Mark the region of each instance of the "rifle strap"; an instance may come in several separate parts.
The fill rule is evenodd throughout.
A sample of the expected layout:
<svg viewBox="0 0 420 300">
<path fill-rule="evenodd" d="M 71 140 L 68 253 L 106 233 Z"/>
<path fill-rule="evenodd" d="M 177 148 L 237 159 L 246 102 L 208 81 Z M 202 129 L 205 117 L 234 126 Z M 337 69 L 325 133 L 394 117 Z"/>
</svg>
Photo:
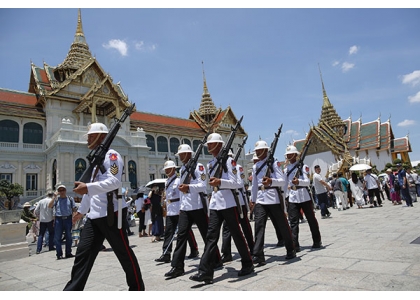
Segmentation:
<svg viewBox="0 0 420 300">
<path fill-rule="evenodd" d="M 266 166 L 267 162 L 266 160 L 257 170 L 256 173 L 257 177 L 258 175 L 262 169 Z"/>
</svg>

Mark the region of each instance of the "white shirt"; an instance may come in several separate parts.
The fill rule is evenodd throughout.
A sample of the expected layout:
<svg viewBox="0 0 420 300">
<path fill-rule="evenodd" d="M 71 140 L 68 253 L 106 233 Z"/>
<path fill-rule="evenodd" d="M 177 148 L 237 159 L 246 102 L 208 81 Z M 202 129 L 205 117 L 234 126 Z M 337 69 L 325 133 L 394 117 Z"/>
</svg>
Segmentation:
<svg viewBox="0 0 420 300">
<path fill-rule="evenodd" d="M 220 210 L 235 207 L 236 203 L 232 190 L 232 188 L 236 194 L 236 190 L 244 186 L 238 181 L 238 172 L 236 162 L 229 156 L 226 163 L 227 172 L 222 171 L 221 181 L 218 191 L 213 190 L 211 196 L 209 205 L 209 209 L 216 210 Z M 206 165 L 210 171 L 216 162 L 216 156 Z M 209 178 L 215 175 L 213 174 L 209 174 Z M 213 173 L 216 171 L 214 169 Z"/>
<path fill-rule="evenodd" d="M 262 181 L 263 177 L 267 174 L 267 167 L 266 163 L 267 157 L 253 165 L 252 174 L 252 202 L 256 203 L 265 204 L 280 204 L 280 201 L 278 193 L 275 188 L 267 188 L 261 189 L 262 185 L 263 187 Z M 270 175 L 272 182 L 271 187 L 283 188 L 286 182 L 284 173 L 281 168 L 280 162 L 275 161 L 272 166 L 274 170 Z M 257 175 L 257 170 L 264 164 L 266 164 L 262 168 Z"/>
<path fill-rule="evenodd" d="M 52 221 L 53 219 L 53 208 L 49 208 L 48 205 L 52 198 L 50 197 L 46 197 L 38 202 L 38 204 L 35 209 L 34 213 L 37 215 L 39 215 L 39 221 L 47 223 Z"/>
<path fill-rule="evenodd" d="M 374 189 L 379 188 L 378 183 L 377 185 L 378 177 L 374 174 L 366 174 L 368 175 L 364 176 L 364 180 L 366 183 L 367 190 L 368 189 Z"/>
<path fill-rule="evenodd" d="M 327 192 L 327 190 L 325 186 L 319 181 L 323 180 L 325 182 L 320 174 L 316 173 L 313 176 L 313 182 L 316 194 L 322 194 Z"/>
<path fill-rule="evenodd" d="M 83 214 L 87 214 L 87 218 L 94 219 L 107 216 L 107 205 L 108 203 L 106 193 L 120 188 L 122 186 L 121 179 L 124 163 L 119 153 L 112 149 L 109 149 L 106 155 L 103 165 L 106 170 L 103 174 L 99 170 L 95 178 L 92 178 L 91 183 L 87 183 L 88 194 L 83 195 L 82 201 L 78 211 Z M 114 211 L 118 211 L 118 201 L 114 192 L 113 197 Z M 122 201 L 122 208 L 128 207 L 126 201 Z M 95 170 L 92 175 L 94 176 Z"/>
<path fill-rule="evenodd" d="M 181 193 L 178 188 L 180 182 L 180 178 L 179 177 L 178 178 L 176 173 L 174 173 L 171 177 L 167 179 L 165 187 L 165 192 L 166 196 L 165 200 L 166 204 L 167 216 L 172 216 L 179 215 L 180 209 L 180 193 Z M 175 203 L 170 201 L 175 199 L 179 199 Z"/>
<path fill-rule="evenodd" d="M 311 198 L 307 188 L 301 188 L 294 190 L 291 188 L 295 185 L 293 185 L 292 181 L 294 177 L 296 169 L 295 170 L 294 169 L 288 177 L 286 172 L 286 175 L 287 179 L 289 188 L 288 187 L 288 192 L 289 202 L 294 203 L 302 203 L 307 201 L 311 201 Z M 310 180 L 308 175 L 309 171 L 309 167 L 307 165 L 303 165 L 302 171 L 302 175 L 299 176 L 299 187 L 309 187 L 310 184 Z M 297 162 L 294 163 L 287 166 L 287 171 L 291 170 L 293 167 Z"/>
<path fill-rule="evenodd" d="M 206 193 L 207 179 L 206 175 L 206 171 L 203 165 L 199 163 L 197 163 L 194 173 L 196 178 L 191 177 L 191 180 L 189 184 L 189 192 L 185 193 L 180 192 L 180 210 L 187 211 L 202 209 L 203 205 L 199 193 L 201 192 Z M 183 165 L 180 170 L 181 176 L 185 170 L 185 166 Z M 185 181 L 181 178 L 180 184 Z"/>
</svg>

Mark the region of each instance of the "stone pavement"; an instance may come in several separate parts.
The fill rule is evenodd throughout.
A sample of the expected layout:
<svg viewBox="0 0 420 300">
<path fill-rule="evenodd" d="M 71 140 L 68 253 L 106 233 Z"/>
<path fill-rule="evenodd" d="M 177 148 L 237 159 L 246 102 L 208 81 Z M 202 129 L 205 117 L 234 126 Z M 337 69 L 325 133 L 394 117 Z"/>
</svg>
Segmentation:
<svg viewBox="0 0 420 300">
<path fill-rule="evenodd" d="M 185 275 L 174 279 L 166 279 L 163 274 L 170 270 L 170 264 L 161 264 L 154 261 L 162 252 L 162 242 L 151 243 L 151 238 L 145 237 L 139 238 L 135 227 L 131 227 L 136 234 L 129 237 L 130 244 L 138 258 L 147 291 L 420 291 L 420 202 L 415 202 L 414 207 L 394 206 L 387 199 L 382 207 L 358 209 L 354 206 L 346 211 L 329 210 L 333 213 L 329 219 L 320 219 L 320 211 L 316 211 L 324 247 L 316 250 L 311 249 L 312 243 L 308 223 L 300 223 L 300 242 L 302 250 L 294 260 L 285 261 L 286 249 L 276 247 L 277 242 L 271 221 L 267 222 L 265 251 L 266 265 L 255 269 L 255 273 L 244 277 L 237 277 L 237 272 L 240 268 L 240 258 L 232 242 L 234 261 L 215 271 L 213 284 L 206 285 L 191 281 L 189 277 L 197 271 L 199 259 L 186 259 Z M 0 291 L 61 291 L 70 277 L 73 259 L 56 260 L 55 252 L 43 252 L 36 256 L 34 245 L 30 245 L 30 256 L 23 258 L 0 263 Z M 127 290 L 124 273 L 112 249 L 99 253 L 86 286 L 85 291 L 122 291 Z M 203 243 L 197 229 L 194 229 L 201 254 L 203 251 Z"/>
</svg>

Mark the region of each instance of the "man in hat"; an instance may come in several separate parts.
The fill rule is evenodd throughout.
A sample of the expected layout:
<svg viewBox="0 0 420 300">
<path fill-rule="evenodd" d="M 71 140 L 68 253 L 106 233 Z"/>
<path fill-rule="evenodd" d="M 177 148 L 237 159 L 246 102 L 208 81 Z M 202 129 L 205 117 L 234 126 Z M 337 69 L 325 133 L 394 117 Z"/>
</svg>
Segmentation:
<svg viewBox="0 0 420 300">
<path fill-rule="evenodd" d="M 40 224 L 40 228 L 37 245 L 36 254 L 41 253 L 44 235 L 48 229 L 48 241 L 49 251 L 57 250 L 54 247 L 54 229 L 53 222 L 54 218 L 53 213 L 53 209 L 49 205 L 50 201 L 51 201 L 54 194 L 52 190 L 47 191 L 47 197 L 39 201 L 35 209 L 35 214 L 39 216 Z"/>
<path fill-rule="evenodd" d="M 72 219 L 73 207 L 75 207 L 74 199 L 66 194 L 66 185 L 60 184 L 50 200 L 48 207 L 53 209 L 54 219 L 54 236 L 56 251 L 57 260 L 62 259 L 63 257 L 62 244 L 61 246 L 63 230 L 64 231 L 65 241 L 65 258 L 69 258 L 74 257 L 71 247 L 72 245 Z"/>
<path fill-rule="evenodd" d="M 297 175 L 298 168 L 297 167 L 297 157 L 300 153 L 295 146 L 289 145 L 286 149 L 285 156 L 288 161 L 286 179 L 288 184 L 287 188 L 288 198 L 288 214 L 295 248 L 296 252 L 300 252 L 300 246 L 298 238 L 299 236 L 299 227 L 300 211 L 303 210 L 308 222 L 312 236 L 313 243 L 312 248 L 317 249 L 322 247 L 321 236 L 318 223 L 314 211 L 313 202 L 308 188 L 310 184 L 309 173 L 309 167 L 305 164 Z"/>
<path fill-rule="evenodd" d="M 171 265 L 172 267 L 170 271 L 164 274 L 165 277 L 174 278 L 184 275 L 185 271 L 184 270 L 186 250 L 188 240 L 188 236 L 194 222 L 197 226 L 205 244 L 206 240 L 208 225 L 208 217 L 205 212 L 200 193 L 206 193 L 207 182 L 206 171 L 204 167 L 201 163 L 197 163 L 194 171 L 193 169 L 194 174 L 190 174 L 190 179 L 185 179 L 186 166 L 192 157 L 193 152 L 191 148 L 188 144 L 181 144 L 178 148 L 176 155 L 178 155 L 183 165 L 179 171 L 181 175 L 180 182 L 178 188 L 180 192 L 180 209 L 178 225 L 177 243 L 173 255 Z M 221 263 L 220 252 L 218 250 L 218 256 L 217 260 Z"/>
<path fill-rule="evenodd" d="M 217 246 L 220 233 L 223 222 L 225 222 L 230 232 L 241 258 L 241 263 L 242 267 L 237 276 L 245 276 L 254 272 L 254 268 L 250 251 L 240 226 L 239 220 L 240 218 L 239 213 L 235 199 L 236 190 L 244 186 L 238 181 L 236 163 L 231 157 L 228 157 L 225 166 L 218 166 L 222 169 L 218 174 L 218 168 L 213 168 L 217 162 L 217 157 L 223 147 L 224 143 L 220 134 L 214 132 L 208 136 L 206 144 L 208 150 L 213 156 L 213 160 L 208 163 L 207 167 L 209 171 L 209 184 L 213 189 L 209 205 L 209 209 L 210 213 L 206 244 L 199 265 L 198 272 L 194 275 L 190 276 L 190 280 L 207 283 L 211 283 L 213 279 L 218 246 Z"/>
<path fill-rule="evenodd" d="M 25 202 L 23 206 L 23 210 L 21 214 L 21 219 L 27 222 L 26 231 L 26 235 L 28 235 L 29 231 L 30 230 L 32 226 L 36 226 L 33 224 L 36 223 L 37 219 L 37 218 L 32 212 L 30 208 L 31 208 L 31 204 L 29 202 Z M 36 237 L 34 234 L 33 238 L 35 239 L 31 242 L 34 243 L 36 242 Z"/>
<path fill-rule="evenodd" d="M 122 228 L 118 228 L 117 221 L 117 217 L 118 205 L 117 196 L 114 191 L 120 189 L 122 185 L 121 180 L 124 164 L 123 160 L 119 153 L 112 149 L 108 149 L 104 162 L 103 161 L 104 173 L 98 168 L 93 172 L 91 183 L 75 182 L 74 192 L 83 196 L 82 200 L 77 212 L 73 217 L 73 223 L 82 218 L 86 213 L 87 219 L 82 230 L 76 253 L 70 281 L 66 285 L 64 290 L 83 290 L 87 281 L 92 268 L 105 239 L 108 241 L 114 253 L 118 258 L 126 275 L 126 280 L 130 290 L 145 290 L 144 284 L 137 259 L 129 244 L 127 233 L 126 222 L 122 222 Z M 107 127 L 101 123 L 94 123 L 89 126 L 87 136 L 88 144 L 88 148 L 92 150 L 100 146 L 107 135 L 108 131 Z M 127 204 L 122 200 L 122 219 L 126 218 L 127 212 Z M 108 208 L 112 208 L 112 204 L 114 213 L 108 216 Z M 109 193 L 109 202 L 107 195 Z"/>
<path fill-rule="evenodd" d="M 286 249 L 286 259 L 292 259 L 296 257 L 295 249 L 292 238 L 291 229 L 288 223 L 286 215 L 286 204 L 284 200 L 283 192 L 285 184 L 285 176 L 283 172 L 281 164 L 276 159 L 271 166 L 267 165 L 267 159 L 269 147 L 266 141 L 260 140 L 255 143 L 254 150 L 258 160 L 254 165 L 252 169 L 252 200 L 255 204 L 254 212 L 255 216 L 255 242 L 253 252 L 253 263 L 258 267 L 266 264 L 264 253 L 265 229 L 269 217 L 275 229 L 278 240 Z M 274 171 L 267 172 L 268 168 Z"/>
</svg>

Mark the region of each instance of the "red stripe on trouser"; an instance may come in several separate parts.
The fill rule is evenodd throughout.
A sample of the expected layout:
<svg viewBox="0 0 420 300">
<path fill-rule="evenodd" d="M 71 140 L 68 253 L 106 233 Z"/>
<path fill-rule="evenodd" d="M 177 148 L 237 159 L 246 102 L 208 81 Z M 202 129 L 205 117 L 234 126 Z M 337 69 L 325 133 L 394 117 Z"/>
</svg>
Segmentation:
<svg viewBox="0 0 420 300">
<path fill-rule="evenodd" d="M 124 244 L 124 246 L 127 252 L 131 262 L 135 275 L 136 283 L 137 281 L 138 290 L 141 290 L 141 285 L 138 280 L 138 275 L 136 271 L 136 268 L 134 263 L 133 258 L 130 251 L 129 252 L 129 247 L 126 242 L 125 237 L 124 239 L 123 229 L 119 229 L 119 230 L 121 237 L 122 240 Z"/>
</svg>

